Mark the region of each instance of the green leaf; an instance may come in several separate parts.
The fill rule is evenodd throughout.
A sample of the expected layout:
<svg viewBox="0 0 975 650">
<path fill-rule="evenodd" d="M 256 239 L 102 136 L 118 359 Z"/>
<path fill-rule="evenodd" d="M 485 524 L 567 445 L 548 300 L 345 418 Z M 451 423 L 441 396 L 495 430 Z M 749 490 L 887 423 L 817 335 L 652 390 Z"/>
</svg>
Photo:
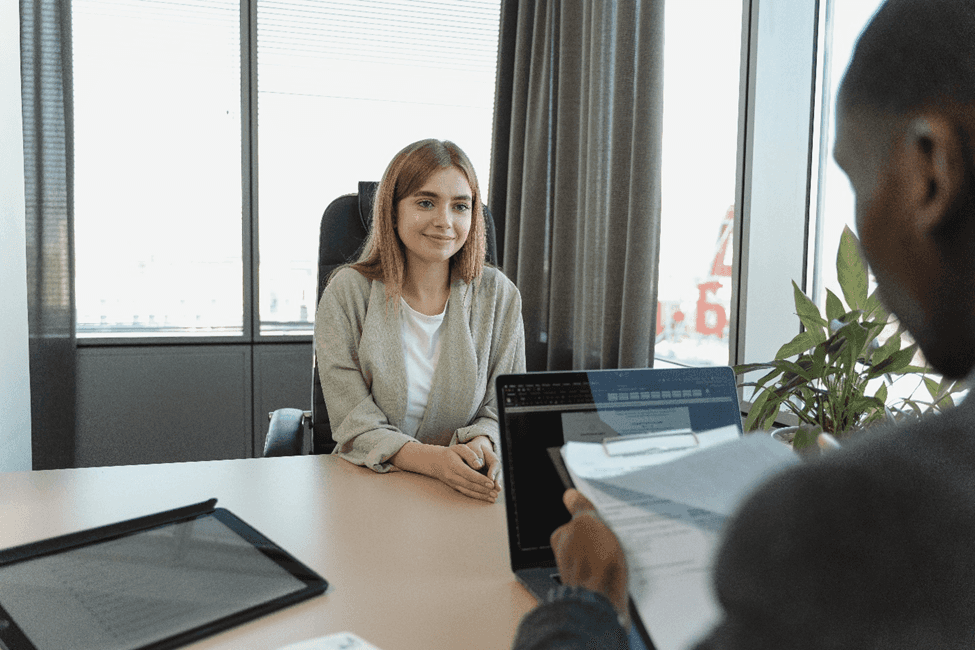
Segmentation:
<svg viewBox="0 0 975 650">
<path fill-rule="evenodd" d="M 758 426 L 759 422 L 766 417 L 765 412 L 768 408 L 767 404 L 773 392 L 769 390 L 762 390 L 760 395 L 754 399 L 748 415 L 743 425 L 745 431 L 748 432 L 755 430 Z"/>
<path fill-rule="evenodd" d="M 906 399 L 902 402 L 910 407 L 916 417 L 920 417 L 923 413 L 921 408 L 918 405 L 915 400 Z"/>
<path fill-rule="evenodd" d="M 760 428 L 766 431 L 770 430 L 775 423 L 775 421 L 779 413 L 779 406 L 781 402 L 776 401 L 775 404 L 775 408 L 770 408 L 766 409 L 766 416 L 759 423 Z"/>
<path fill-rule="evenodd" d="M 938 393 L 935 400 L 940 402 L 941 398 L 946 395 L 948 395 L 955 390 L 955 386 L 957 382 L 948 378 L 943 377 L 938 387 Z"/>
<path fill-rule="evenodd" d="M 887 339 L 887 340 L 874 354 L 873 358 L 875 364 L 879 364 L 888 358 L 894 353 L 901 349 L 901 338 L 900 334 L 896 333 Z"/>
<path fill-rule="evenodd" d="M 950 393 L 946 393 L 944 397 L 937 401 L 935 405 L 939 410 L 944 410 L 955 406 L 953 399 Z"/>
<path fill-rule="evenodd" d="M 776 368 L 762 377 L 757 381 L 752 384 L 756 387 L 756 390 L 760 389 L 766 385 L 769 381 L 775 378 L 780 376 L 783 372 L 779 369 Z"/>
<path fill-rule="evenodd" d="M 831 290 L 827 289 L 826 313 L 829 320 L 840 319 L 846 310 L 841 300 Z"/>
<path fill-rule="evenodd" d="M 848 346 L 848 342 L 844 335 L 840 335 L 839 332 L 835 332 L 825 343 L 825 351 L 828 359 L 832 361 L 834 359 Z"/>
<path fill-rule="evenodd" d="M 792 281 L 794 292 L 794 297 L 795 307 L 800 320 L 805 328 L 810 331 L 819 330 L 824 340 L 826 336 L 827 322 L 822 317 L 817 307 L 799 288 L 795 281 Z"/>
<path fill-rule="evenodd" d="M 886 384 L 882 384 L 875 394 L 875 398 L 882 403 L 886 404 L 888 396 L 888 389 Z"/>
<path fill-rule="evenodd" d="M 868 340 L 868 331 L 858 322 L 850 322 L 845 325 L 837 332 L 837 336 L 846 338 L 849 343 L 848 354 L 848 363 L 847 368 L 850 368 L 856 360 L 863 356 L 867 346 Z"/>
<path fill-rule="evenodd" d="M 903 368 L 902 368 L 899 374 L 924 374 L 932 371 L 930 368 L 923 367 L 919 366 L 909 365 Z"/>
<path fill-rule="evenodd" d="M 780 360 L 800 354 L 814 347 L 822 341 L 811 331 L 807 330 L 798 334 L 788 343 L 782 346 L 777 353 L 775 359 Z"/>
<path fill-rule="evenodd" d="M 936 400 L 938 396 L 938 383 L 934 379 L 927 377 L 923 377 L 923 382 L 932 400 Z"/>
<path fill-rule="evenodd" d="M 861 424 L 861 428 L 866 428 L 875 422 L 880 420 L 885 417 L 886 413 L 884 409 L 877 409 L 867 417 L 864 420 Z"/>
<path fill-rule="evenodd" d="M 784 399 L 776 394 L 774 390 L 769 389 L 764 391 L 762 396 L 756 400 L 749 412 L 749 416 L 746 420 L 745 427 L 745 431 L 751 431 L 759 429 L 768 430 L 773 426 L 782 406 Z"/>
<path fill-rule="evenodd" d="M 814 378 L 809 371 L 808 366 L 810 364 L 801 364 L 797 362 L 793 362 L 786 360 L 777 360 L 779 364 L 789 372 L 807 381 L 811 381 Z"/>
<path fill-rule="evenodd" d="M 886 326 L 886 323 L 876 321 L 864 320 L 862 323 L 868 333 L 868 339 L 872 341 L 878 338 Z"/>
<path fill-rule="evenodd" d="M 885 324 L 890 321 L 890 316 L 879 297 L 878 289 L 876 289 L 868 296 L 864 311 L 867 315 Z"/>
<path fill-rule="evenodd" d="M 809 372 L 814 376 L 821 377 L 825 375 L 826 361 L 826 354 L 827 342 L 824 341 L 816 346 L 809 357 L 811 362 Z"/>
<path fill-rule="evenodd" d="M 747 364 L 740 364 L 732 367 L 733 371 L 736 375 L 740 375 L 757 370 L 771 368 L 775 367 L 770 363 L 751 363 Z"/>
<path fill-rule="evenodd" d="M 910 371 L 911 366 L 909 365 L 916 352 L 917 345 L 915 344 L 896 352 L 880 363 L 872 367 L 867 374 L 867 378 L 870 379 L 880 376 L 882 374 L 903 374 Z"/>
<path fill-rule="evenodd" d="M 867 296 L 868 284 L 866 266 L 859 250 L 859 242 L 849 226 L 845 226 L 840 241 L 837 257 L 837 276 L 842 292 L 847 303 L 851 308 L 863 310 L 867 307 Z"/>
<path fill-rule="evenodd" d="M 848 410 L 852 412 L 858 412 L 867 413 L 879 408 L 882 409 L 885 404 L 876 397 L 864 396 L 859 396 L 849 401 Z"/>
</svg>

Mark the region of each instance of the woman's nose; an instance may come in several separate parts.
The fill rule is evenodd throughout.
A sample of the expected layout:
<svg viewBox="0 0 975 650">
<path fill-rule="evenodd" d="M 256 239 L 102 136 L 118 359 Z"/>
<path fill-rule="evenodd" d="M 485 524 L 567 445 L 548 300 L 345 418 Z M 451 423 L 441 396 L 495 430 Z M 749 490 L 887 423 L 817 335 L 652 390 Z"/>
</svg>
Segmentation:
<svg viewBox="0 0 975 650">
<path fill-rule="evenodd" d="M 443 206 L 436 209 L 435 214 L 435 223 L 440 226 L 445 227 L 449 227 L 451 222 L 449 212 L 449 206 Z"/>
</svg>

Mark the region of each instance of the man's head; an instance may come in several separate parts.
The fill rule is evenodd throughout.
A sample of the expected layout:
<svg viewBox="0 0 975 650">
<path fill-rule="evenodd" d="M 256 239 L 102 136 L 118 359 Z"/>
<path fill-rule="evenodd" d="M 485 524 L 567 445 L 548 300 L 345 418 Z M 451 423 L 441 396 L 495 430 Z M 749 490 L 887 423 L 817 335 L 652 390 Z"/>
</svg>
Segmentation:
<svg viewBox="0 0 975 650">
<path fill-rule="evenodd" d="M 975 150 L 972 145 L 975 134 L 975 0 L 890 0 L 883 5 L 861 35 L 841 87 L 837 103 L 837 135 L 834 156 L 849 177 L 856 196 L 856 224 L 866 257 L 876 277 L 884 300 L 919 343 L 931 365 L 948 377 L 964 377 L 975 365 Z"/>
</svg>

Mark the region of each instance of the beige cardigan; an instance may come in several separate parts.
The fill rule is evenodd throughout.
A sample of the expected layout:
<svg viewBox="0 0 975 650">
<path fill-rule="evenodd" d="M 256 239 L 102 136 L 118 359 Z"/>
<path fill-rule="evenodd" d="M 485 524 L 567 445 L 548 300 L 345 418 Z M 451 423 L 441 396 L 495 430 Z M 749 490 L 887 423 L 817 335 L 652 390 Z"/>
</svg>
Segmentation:
<svg viewBox="0 0 975 650">
<path fill-rule="evenodd" d="M 325 289 L 316 314 L 315 345 L 323 393 L 336 446 L 333 452 L 349 461 L 385 473 L 393 467 L 387 461 L 413 438 L 399 430 L 406 417 L 407 385 L 398 303 L 387 304 L 384 283 L 369 280 L 350 267 L 337 272 Z M 495 268 L 485 267 L 482 277 L 471 286 L 457 279 L 452 284 L 441 336 L 442 347 L 425 412 L 414 439 L 424 443 L 442 445 L 466 442 L 479 435 L 489 435 L 497 451 L 500 447 L 494 379 L 500 374 L 525 372 L 524 334 L 520 293 L 513 283 Z"/>
</svg>

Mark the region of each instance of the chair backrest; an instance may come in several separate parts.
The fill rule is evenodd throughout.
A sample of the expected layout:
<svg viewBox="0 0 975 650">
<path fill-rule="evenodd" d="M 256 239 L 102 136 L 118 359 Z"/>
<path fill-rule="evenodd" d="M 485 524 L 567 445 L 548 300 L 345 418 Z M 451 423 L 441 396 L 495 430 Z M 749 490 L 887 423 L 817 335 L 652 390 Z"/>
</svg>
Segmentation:
<svg viewBox="0 0 975 650">
<path fill-rule="evenodd" d="M 357 194 L 342 195 L 330 203 L 323 214 L 320 229 L 317 294 L 316 306 L 320 300 L 322 293 L 333 271 L 340 266 L 355 261 L 360 254 L 371 225 L 373 204 L 378 182 L 359 182 Z M 330 425 L 322 391 L 316 358 L 313 364 L 312 429 L 312 453 L 330 453 L 336 444 L 332 437 Z M 493 219 L 487 206 L 483 206 L 486 235 L 486 261 L 491 264 L 497 264 L 497 246 Z"/>
</svg>

